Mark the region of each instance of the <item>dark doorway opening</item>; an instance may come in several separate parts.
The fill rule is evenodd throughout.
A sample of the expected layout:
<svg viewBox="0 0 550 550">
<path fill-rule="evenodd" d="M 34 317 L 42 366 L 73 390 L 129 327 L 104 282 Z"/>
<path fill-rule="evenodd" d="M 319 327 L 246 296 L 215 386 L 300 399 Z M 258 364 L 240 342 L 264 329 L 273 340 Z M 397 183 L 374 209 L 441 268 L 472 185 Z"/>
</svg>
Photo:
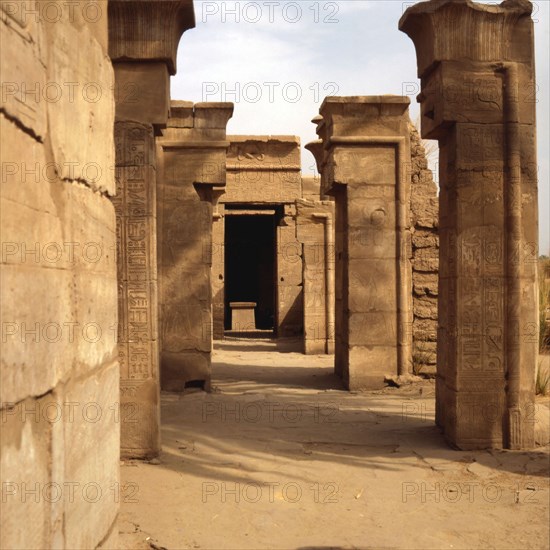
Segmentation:
<svg viewBox="0 0 550 550">
<path fill-rule="evenodd" d="M 225 330 L 231 330 L 231 302 L 256 302 L 255 314 L 256 330 L 274 330 L 275 313 L 275 215 L 249 215 L 238 213 L 231 215 L 227 212 L 225 226 Z"/>
</svg>

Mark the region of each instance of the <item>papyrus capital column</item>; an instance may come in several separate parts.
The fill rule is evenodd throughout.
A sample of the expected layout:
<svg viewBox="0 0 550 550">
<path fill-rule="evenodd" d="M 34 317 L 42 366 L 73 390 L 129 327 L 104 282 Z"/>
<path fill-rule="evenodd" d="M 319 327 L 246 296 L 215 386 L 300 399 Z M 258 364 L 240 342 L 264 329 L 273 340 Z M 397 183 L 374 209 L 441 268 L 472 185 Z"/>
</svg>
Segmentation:
<svg viewBox="0 0 550 550">
<path fill-rule="evenodd" d="M 117 218 L 119 307 L 118 341 L 121 376 L 121 455 L 133 457 L 152 457 L 160 452 L 160 431 L 158 321 L 156 206 L 156 163 L 155 136 L 166 124 L 169 112 L 169 77 L 176 72 L 176 52 L 179 39 L 185 30 L 194 26 L 193 0 L 110 0 L 109 5 L 109 52 L 115 72 L 115 127 L 117 195 L 114 200 Z"/>
<path fill-rule="evenodd" d="M 328 97 L 320 109 L 321 119 L 313 119 L 318 125 L 317 132 L 324 144 L 324 154 L 315 153 L 322 172 L 322 192 L 336 196 L 336 370 L 350 389 L 365 389 L 383 386 L 385 375 L 407 374 L 410 370 L 411 352 L 411 269 L 407 253 L 408 203 L 410 183 L 410 165 L 408 99 L 398 96 L 370 96 L 366 97 Z"/>
<path fill-rule="evenodd" d="M 408 9 L 400 20 L 400 29 L 409 35 L 415 44 L 421 88 L 422 137 L 440 140 L 440 281 L 437 398 L 437 421 L 450 442 L 462 448 L 526 448 L 533 445 L 534 382 L 537 350 L 537 327 L 536 270 L 538 241 L 535 120 L 534 43 L 531 3 L 525 0 L 508 0 L 498 6 L 481 4 L 467 0 L 422 2 Z"/>
</svg>

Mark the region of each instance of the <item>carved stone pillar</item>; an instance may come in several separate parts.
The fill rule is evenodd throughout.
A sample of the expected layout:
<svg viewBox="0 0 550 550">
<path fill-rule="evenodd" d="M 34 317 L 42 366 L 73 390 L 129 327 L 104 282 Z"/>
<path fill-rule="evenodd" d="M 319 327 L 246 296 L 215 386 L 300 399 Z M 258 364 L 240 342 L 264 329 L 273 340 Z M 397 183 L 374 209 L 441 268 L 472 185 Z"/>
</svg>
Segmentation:
<svg viewBox="0 0 550 550">
<path fill-rule="evenodd" d="M 316 181 L 317 195 L 309 199 L 303 199 L 296 202 L 297 215 L 296 222 L 296 232 L 298 240 L 302 244 L 303 294 L 303 325 L 304 329 L 303 342 L 303 350 L 305 354 L 334 354 L 334 201 L 319 201 L 319 180 L 302 178 L 304 187 Z"/>
<path fill-rule="evenodd" d="M 480 4 L 467 0 L 422 2 L 408 9 L 400 21 L 400 29 L 411 37 L 415 45 L 422 88 L 420 96 L 423 138 L 438 139 L 440 146 L 440 242 L 438 363 L 437 384 L 437 423 L 442 427 L 449 442 L 461 448 L 528 448 L 534 444 L 534 384 L 537 348 L 536 268 L 538 241 L 535 124 L 535 97 L 532 5 L 527 0 L 510 0 L 498 6 Z"/>
<path fill-rule="evenodd" d="M 371 96 L 367 97 L 331 97 L 326 99 L 321 107 L 322 120 L 318 120 L 318 133 L 324 144 L 322 167 L 324 191 L 336 197 L 336 343 L 336 372 L 341 375 L 349 389 L 360 390 L 383 386 L 385 375 L 407 374 L 410 368 L 411 356 L 410 333 L 411 319 L 411 269 L 407 252 L 408 208 L 410 181 L 408 166 L 410 162 L 408 119 L 408 99 L 396 96 Z"/>
<path fill-rule="evenodd" d="M 156 247 L 156 171 L 155 134 L 166 124 L 169 110 L 169 75 L 175 74 L 177 45 L 183 32 L 195 25 L 192 0 L 154 2 L 145 0 L 110 0 L 109 5 L 109 51 L 115 71 L 115 130 L 117 195 L 114 201 L 117 218 L 119 306 L 118 340 L 119 345 L 121 404 L 121 455 L 129 457 L 149 457 L 157 455 L 160 450 L 159 368 L 157 319 L 158 315 Z"/>
<path fill-rule="evenodd" d="M 182 391 L 189 383 L 200 384 L 206 389 L 210 387 L 213 319 L 212 303 L 212 260 L 215 249 L 213 245 L 213 223 L 214 209 L 226 183 L 226 153 L 230 143 L 226 139 L 226 126 L 233 113 L 233 103 L 198 103 L 173 101 L 168 126 L 158 140 L 159 166 L 158 193 L 157 197 L 158 217 L 161 367 L 161 388 L 168 391 Z"/>
</svg>

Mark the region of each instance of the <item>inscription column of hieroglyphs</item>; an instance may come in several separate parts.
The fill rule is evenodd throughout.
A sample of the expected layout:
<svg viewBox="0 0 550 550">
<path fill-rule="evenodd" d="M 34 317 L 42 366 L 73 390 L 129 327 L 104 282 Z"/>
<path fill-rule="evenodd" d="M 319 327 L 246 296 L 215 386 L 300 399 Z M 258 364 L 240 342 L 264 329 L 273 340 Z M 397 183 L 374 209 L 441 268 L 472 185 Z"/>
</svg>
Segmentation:
<svg viewBox="0 0 550 550">
<path fill-rule="evenodd" d="M 370 96 L 366 97 L 328 97 L 320 108 L 322 119 L 313 119 L 318 125 L 317 131 L 324 144 L 322 172 L 323 191 L 336 197 L 336 331 L 335 354 L 336 370 L 349 389 L 365 389 L 383 386 L 385 375 L 409 374 L 411 359 L 411 269 L 408 249 L 410 166 L 408 99 L 399 96 Z"/>
<path fill-rule="evenodd" d="M 400 29 L 409 35 L 415 44 L 421 85 L 422 137 L 440 140 L 440 275 L 437 398 L 437 421 L 450 442 L 462 448 L 525 448 L 534 445 L 534 381 L 537 347 L 536 261 L 538 244 L 533 31 L 530 1 L 510 1 L 497 6 L 461 1 L 424 2 L 408 9 L 400 21 Z"/>
<path fill-rule="evenodd" d="M 160 449 L 159 426 L 159 389 L 158 314 L 156 247 L 156 174 L 155 135 L 167 122 L 169 111 L 169 79 L 176 71 L 176 53 L 180 37 L 185 30 L 194 27 L 194 14 L 192 0 L 154 2 L 143 0 L 110 0 L 109 5 L 109 49 L 115 72 L 116 123 L 115 128 L 117 195 L 114 202 L 117 216 L 119 306 L 119 323 L 118 334 L 121 383 L 121 452 L 123 456 L 142 457 L 154 456 Z"/>
</svg>

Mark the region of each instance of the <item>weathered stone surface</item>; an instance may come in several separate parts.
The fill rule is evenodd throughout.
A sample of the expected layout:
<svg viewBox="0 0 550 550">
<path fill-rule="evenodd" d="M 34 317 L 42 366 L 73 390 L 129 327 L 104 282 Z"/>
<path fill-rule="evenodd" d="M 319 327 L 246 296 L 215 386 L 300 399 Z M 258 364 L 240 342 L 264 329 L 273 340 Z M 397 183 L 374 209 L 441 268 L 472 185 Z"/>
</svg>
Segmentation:
<svg viewBox="0 0 550 550">
<path fill-rule="evenodd" d="M 176 61 L 178 45 L 182 34 L 195 26 L 193 0 L 165 0 L 153 3 L 149 0 L 109 0 L 109 20 L 114 23 L 109 24 L 109 53 L 112 61 L 137 61 L 138 63 L 159 61 L 166 65 L 171 75 L 176 74 Z"/>
<path fill-rule="evenodd" d="M 42 497 L 41 492 L 48 483 L 52 483 L 51 452 L 53 424 L 42 418 L 41 412 L 51 404 L 56 402 L 50 394 L 40 399 L 30 398 L 20 401 L 13 410 L 2 408 L 2 451 L 0 463 L 2 473 L 3 497 L 0 507 L 2 518 L 2 528 L 0 532 L 0 545 L 4 548 L 36 548 L 53 547 L 53 541 L 63 544 L 61 529 L 53 530 L 51 524 L 52 504 Z M 21 528 L 28 523 L 34 527 L 27 529 Z M 26 417 L 22 416 L 25 411 L 31 412 Z M 33 414 L 34 410 L 38 411 L 38 415 Z"/>
<path fill-rule="evenodd" d="M 413 304 L 413 310 L 415 318 L 422 319 L 430 319 L 437 320 L 437 309 L 438 303 L 436 298 L 427 297 L 415 297 Z"/>
<path fill-rule="evenodd" d="M 115 116 L 117 196 L 115 200 L 117 219 L 119 302 L 119 358 L 121 366 L 121 403 L 123 407 L 136 407 L 137 422 L 121 426 L 121 447 L 123 456 L 152 458 L 160 451 L 159 425 L 160 421 L 159 395 L 160 391 L 159 354 L 157 247 L 157 162 L 154 138 L 167 123 L 169 112 L 169 76 L 176 73 L 176 54 L 179 41 L 184 31 L 194 26 L 193 0 L 170 0 L 154 3 L 144 0 L 111 0 L 108 5 L 109 21 L 109 54 L 115 69 Z"/>
<path fill-rule="evenodd" d="M 302 177 L 302 197 L 303 199 L 316 201 L 321 199 L 320 192 L 321 181 L 320 178 L 306 177 Z"/>
<path fill-rule="evenodd" d="M 64 425 L 64 439 L 68 443 L 64 458 L 65 478 L 78 484 L 75 498 L 72 503 L 69 498 L 65 502 L 65 543 L 67 548 L 94 548 L 109 531 L 117 513 L 121 490 L 119 484 L 120 426 L 129 422 L 137 422 L 139 418 L 123 406 L 119 411 L 119 372 L 118 365 L 115 361 L 84 381 L 70 381 L 64 389 L 63 398 L 65 403 L 76 403 L 74 418 L 68 418 Z"/>
<path fill-rule="evenodd" d="M 65 3 L 55 2 L 61 17 L 54 25 L 32 14 L 22 15 L 20 1 L 0 4 L 1 75 L 3 94 L 0 117 L 2 176 L 0 199 L 3 251 L 0 268 L 3 335 L 0 406 L 2 418 L 2 450 L 0 460 L 3 489 L 1 512 L 0 546 L 4 548 L 95 548 L 112 532 L 119 504 L 109 493 L 119 482 L 118 367 L 115 336 L 116 312 L 115 215 L 109 196 L 114 193 L 113 100 L 113 72 L 106 50 L 107 18 L 92 23 L 79 16 L 71 17 Z M 93 503 L 98 488 L 102 499 Z"/>
<path fill-rule="evenodd" d="M 313 120 L 318 123 L 317 132 L 324 144 L 324 153 L 315 148 L 317 162 L 321 169 L 323 191 L 334 195 L 336 202 L 336 323 L 335 332 L 336 370 L 350 389 L 364 389 L 383 386 L 385 375 L 404 374 L 410 371 L 412 358 L 411 352 L 412 296 L 411 267 L 407 244 L 410 225 L 410 213 L 407 207 L 410 200 L 410 175 L 407 169 L 410 163 L 408 100 L 392 96 L 347 97 L 327 97 L 321 108 L 322 118 Z"/>
<path fill-rule="evenodd" d="M 114 164 L 114 141 L 111 133 L 105 135 L 104 120 L 111 120 L 114 114 L 114 103 L 111 90 L 114 86 L 114 76 L 110 61 L 87 25 L 78 28 L 69 24 L 61 31 L 59 24 L 43 25 L 46 32 L 45 40 L 49 43 L 46 76 L 48 82 L 59 83 L 77 83 L 74 94 L 62 93 L 59 101 L 48 101 L 46 106 L 48 119 L 51 129 L 52 151 L 56 169 L 62 179 L 82 181 L 91 187 L 105 191 L 113 196 L 115 189 L 112 168 Z M 74 44 L 78 44 L 86 54 L 86 64 L 76 61 L 77 57 L 74 52 Z"/>
<path fill-rule="evenodd" d="M 413 289 L 414 293 L 418 296 L 428 295 L 434 297 L 438 295 L 438 277 L 437 273 L 414 272 L 413 275 Z"/>
<path fill-rule="evenodd" d="M 233 104 L 173 102 L 167 127 L 158 140 L 160 168 L 157 203 L 158 207 L 160 317 L 161 345 L 161 382 L 163 390 L 182 391 L 188 382 L 202 381 L 205 387 L 209 388 L 213 325 L 213 306 L 212 264 L 216 273 L 223 278 L 223 268 L 219 268 L 223 257 L 220 247 L 223 228 L 214 212 L 219 196 L 226 185 L 225 158 L 229 143 L 226 139 L 226 125 L 233 112 Z M 216 231 L 217 242 L 213 241 L 213 221 L 217 222 Z M 216 291 L 218 301 L 220 287 Z"/>
<path fill-rule="evenodd" d="M 439 267 L 439 256 L 438 249 L 433 247 L 428 248 L 420 248 L 416 250 L 413 259 L 413 269 L 418 272 L 433 273 L 438 271 Z"/>
<path fill-rule="evenodd" d="M 438 248 L 439 239 L 436 233 L 420 230 L 418 230 L 413 233 L 412 238 L 412 242 L 413 248 Z"/>
<path fill-rule="evenodd" d="M 158 431 L 151 449 L 151 431 L 145 425 L 158 423 L 159 407 L 158 395 L 150 390 L 139 390 L 139 384 L 158 384 L 158 334 L 157 319 L 156 216 L 156 205 L 155 200 L 156 184 L 154 139 L 152 126 L 133 122 L 117 122 L 115 128 L 117 151 L 117 195 L 114 200 L 117 217 L 118 255 L 117 262 L 119 287 L 118 298 L 119 315 L 118 332 L 121 387 L 121 406 L 136 402 L 138 396 L 144 391 L 144 396 L 153 396 L 151 403 L 140 403 L 138 417 L 143 424 L 143 442 L 136 439 L 137 431 L 134 426 L 123 426 L 121 432 L 121 446 L 127 456 L 149 456 L 159 452 L 160 446 Z M 153 414 L 152 418 L 143 416 L 146 409 Z"/>
<path fill-rule="evenodd" d="M 311 354 L 334 353 L 334 307 L 335 301 L 334 292 L 335 270 L 334 243 L 334 203 L 330 201 L 319 201 L 320 180 L 304 183 L 304 189 L 311 184 L 312 192 L 308 195 L 316 199 L 297 201 L 296 233 L 298 241 L 302 243 L 303 249 L 302 261 L 303 275 L 303 311 L 304 353 Z"/>
<path fill-rule="evenodd" d="M 293 203 L 301 194 L 300 154 L 299 139 L 293 136 L 227 136 L 231 143 L 227 155 L 227 186 L 225 195 L 222 199 L 223 203 L 244 203 L 248 202 L 261 203 Z"/>
<path fill-rule="evenodd" d="M 168 118 L 170 107 L 170 82 L 167 67 L 163 62 L 139 63 L 128 63 L 120 62 L 115 64 L 115 74 L 116 80 L 115 97 L 117 98 L 116 119 L 120 121 L 132 121 L 147 124 L 158 124 L 163 126 Z"/>
<path fill-rule="evenodd" d="M 536 326 L 536 277 L 534 266 L 520 251 L 537 246 L 537 203 L 536 176 L 531 168 L 535 163 L 535 102 L 522 95 L 525 90 L 535 89 L 532 6 L 528 1 L 504 2 L 498 6 L 481 4 L 466 0 L 458 2 L 445 0 L 440 2 L 424 2 L 407 9 L 400 22 L 400 28 L 413 39 L 417 51 L 418 71 L 422 81 L 421 105 L 423 138 L 439 139 L 441 167 L 440 220 L 439 324 L 436 420 L 451 443 L 462 448 L 528 448 L 534 445 L 534 430 L 529 411 L 533 411 L 537 342 L 526 334 L 525 327 Z M 433 271 L 434 260 L 428 252 L 413 262 L 419 271 Z M 479 414 L 489 406 L 491 414 Z M 473 39 L 461 40 L 466 33 Z"/>
<path fill-rule="evenodd" d="M 40 52 L 40 34 L 46 31 L 38 24 L 35 18 L 27 18 L 18 13 L 18 5 L 14 3 L 10 7 L 3 2 L 0 6 L 0 41 L 2 45 L 2 58 L 11 61 L 0 64 L 0 80 L 3 86 L 2 109 L 10 119 L 14 119 L 36 138 L 43 143 L 47 132 L 47 99 L 41 96 L 46 84 L 46 69 L 44 56 L 47 51 Z M 11 143 L 2 139 L 3 146 Z M 17 146 L 17 141 L 12 141 L 11 146 Z M 66 24 L 63 29 L 70 32 Z M 33 89 L 35 93 L 26 93 Z"/>
</svg>

